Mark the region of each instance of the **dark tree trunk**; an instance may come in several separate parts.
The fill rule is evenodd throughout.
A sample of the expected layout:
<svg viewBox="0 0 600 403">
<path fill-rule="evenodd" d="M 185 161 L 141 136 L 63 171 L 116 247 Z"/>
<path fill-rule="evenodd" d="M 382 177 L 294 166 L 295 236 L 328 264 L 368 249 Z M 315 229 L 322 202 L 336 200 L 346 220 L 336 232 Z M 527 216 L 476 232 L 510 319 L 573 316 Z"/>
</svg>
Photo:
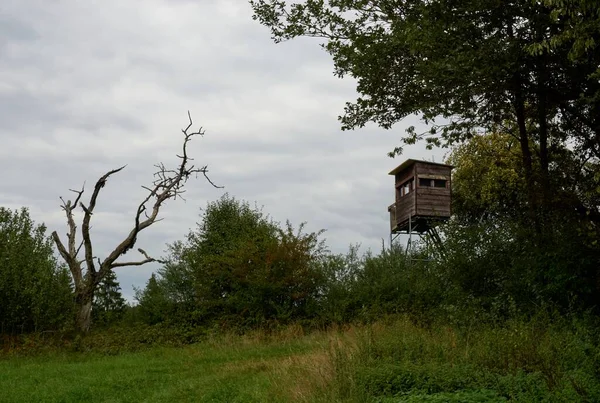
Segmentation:
<svg viewBox="0 0 600 403">
<path fill-rule="evenodd" d="M 516 74 L 514 79 L 515 83 L 514 103 L 516 116 L 517 120 L 524 173 L 527 189 L 529 216 L 536 229 L 539 229 L 539 223 L 537 217 L 537 201 L 534 176 L 533 171 L 532 155 L 530 147 L 526 124 L 525 105 L 523 97 L 522 86 L 520 75 Z"/>
<path fill-rule="evenodd" d="M 521 72 L 517 70 L 514 73 L 512 79 L 512 87 L 513 105 L 518 127 L 519 140 L 522 154 L 522 162 L 527 190 L 529 218 L 539 234 L 540 230 L 537 216 L 537 201 L 532 159 L 532 153 L 529 144 L 529 138 L 527 130 L 527 119 L 525 107 L 524 80 Z M 511 20 L 507 25 L 508 34 L 511 39 L 517 41 L 514 34 L 513 23 Z M 521 53 L 521 50 L 516 51 Z"/>
<path fill-rule="evenodd" d="M 548 148 L 548 139 L 549 135 L 548 124 L 548 95 L 547 86 L 549 85 L 548 72 L 548 56 L 545 52 L 536 59 L 537 90 L 536 90 L 539 134 L 540 154 L 540 180 L 542 201 L 541 199 L 542 212 L 548 211 L 551 203 L 551 194 L 549 174 L 549 164 L 550 158 Z M 537 27 L 537 39 L 540 43 L 544 38 L 544 32 L 543 27 Z"/>
</svg>

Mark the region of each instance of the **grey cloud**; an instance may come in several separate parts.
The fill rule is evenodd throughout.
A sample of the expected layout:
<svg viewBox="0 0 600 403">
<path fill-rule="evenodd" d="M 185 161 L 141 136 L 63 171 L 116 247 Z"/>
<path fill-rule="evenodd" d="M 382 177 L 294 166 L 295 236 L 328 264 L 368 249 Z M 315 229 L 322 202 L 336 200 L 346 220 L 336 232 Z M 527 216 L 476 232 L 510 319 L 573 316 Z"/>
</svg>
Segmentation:
<svg viewBox="0 0 600 403">
<path fill-rule="evenodd" d="M 102 193 L 93 222 L 97 255 L 105 255 L 130 229 L 133 212 L 145 193 L 139 186 L 151 182 L 155 163 L 177 164 L 175 156 L 181 148 L 181 128 L 187 125 L 187 109 L 192 113 L 195 128 L 202 124 L 208 134 L 190 143 L 190 153 L 199 165 L 209 164 L 211 178 L 226 189 L 213 189 L 202 177 L 189 181 L 186 200 L 167 203 L 161 213 L 165 220 L 144 232 L 138 244 L 156 257 L 164 252 L 166 244 L 182 238 L 199 221 L 199 209 L 225 192 L 259 205 L 277 221 L 308 222 L 307 230 L 329 229 L 325 235 L 332 250 L 343 253 L 352 242 L 377 250 L 388 235 L 387 206 L 393 201 L 393 180 L 386 173 L 400 163 L 384 155 L 397 144 L 405 124 L 386 132 L 371 126 L 359 131 L 340 132 L 337 116 L 342 113 L 344 102 L 356 98 L 354 81 L 333 78 L 331 58 L 317 46 L 318 41 L 302 40 L 274 45 L 267 30 L 251 19 L 251 9 L 244 0 L 203 1 L 168 0 L 90 2 L 35 0 L 5 1 L 0 8 L 0 17 L 11 24 L 1 24 L 0 111 L 0 205 L 10 207 L 29 206 L 35 219 L 64 234 L 67 226 L 59 205 L 59 196 L 71 197 L 68 189 L 78 189 L 85 183 L 89 193 L 97 178 L 110 169 L 126 164 L 127 168 L 111 179 Z M 142 287 L 157 265 L 119 269 L 118 276 L 126 296 L 133 298 L 132 285 Z M 406 157 L 419 158 L 434 155 L 439 162 L 441 153 L 425 151 L 421 145 L 407 148 Z"/>
</svg>

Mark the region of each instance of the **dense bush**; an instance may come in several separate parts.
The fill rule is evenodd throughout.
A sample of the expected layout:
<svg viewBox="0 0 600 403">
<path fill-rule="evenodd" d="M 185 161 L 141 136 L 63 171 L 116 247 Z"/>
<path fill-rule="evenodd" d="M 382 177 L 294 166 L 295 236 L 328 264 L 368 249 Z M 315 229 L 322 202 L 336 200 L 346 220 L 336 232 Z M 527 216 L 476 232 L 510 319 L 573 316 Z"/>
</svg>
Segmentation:
<svg viewBox="0 0 600 403">
<path fill-rule="evenodd" d="M 167 320 L 175 320 L 187 323 L 211 325 L 244 327 L 261 326 L 267 323 L 282 323 L 314 317 L 317 313 L 317 303 L 324 278 L 319 263 L 325 253 L 323 242 L 319 240 L 320 233 L 304 233 L 302 224 L 296 232 L 288 221 L 283 228 L 270 220 L 258 208 L 252 208 L 246 203 L 225 195 L 219 200 L 208 205 L 196 230 L 189 233 L 185 242 L 177 242 L 169 246 L 169 254 L 166 265 L 148 283 L 145 289 L 137 293 L 141 313 L 148 323 L 156 323 Z"/>
<path fill-rule="evenodd" d="M 346 255 L 329 256 L 324 267 L 327 278 L 324 289 L 320 314 L 324 323 L 345 323 L 353 321 L 370 321 L 380 319 L 382 315 L 392 315 L 404 313 L 423 319 L 431 317 L 438 309 L 445 292 L 440 276 L 431 270 L 432 263 L 419 254 L 407 256 L 401 246 L 396 245 L 392 250 L 384 249 L 377 255 L 369 251 L 361 255 L 357 246 L 352 246 Z"/>
<path fill-rule="evenodd" d="M 525 228 L 517 223 L 505 222 L 500 226 L 478 224 L 467 226 L 454 223 L 445 227 L 445 254 L 443 259 L 437 263 L 435 270 L 444 278 L 454 294 L 448 303 L 467 314 L 471 314 L 464 304 L 476 302 L 480 309 L 499 319 L 505 319 L 519 312 L 532 314 L 541 309 L 558 309 L 563 312 L 582 311 L 595 308 L 598 304 L 597 271 L 600 254 L 596 248 L 587 248 L 578 232 L 564 223 L 556 222 L 554 228 L 562 227 L 553 233 L 545 233 L 541 238 L 532 228 Z"/>
</svg>

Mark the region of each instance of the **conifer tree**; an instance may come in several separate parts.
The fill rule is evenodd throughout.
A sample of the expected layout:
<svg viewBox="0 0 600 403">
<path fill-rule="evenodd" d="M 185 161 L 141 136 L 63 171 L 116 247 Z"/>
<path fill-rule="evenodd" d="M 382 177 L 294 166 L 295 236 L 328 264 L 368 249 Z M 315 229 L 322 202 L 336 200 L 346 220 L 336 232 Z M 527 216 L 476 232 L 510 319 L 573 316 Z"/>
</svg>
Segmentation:
<svg viewBox="0 0 600 403">
<path fill-rule="evenodd" d="M 93 305 L 92 314 L 95 321 L 102 324 L 110 324 L 122 318 L 126 308 L 126 303 L 121 292 L 121 287 L 113 270 L 100 282 L 96 291 Z"/>
</svg>

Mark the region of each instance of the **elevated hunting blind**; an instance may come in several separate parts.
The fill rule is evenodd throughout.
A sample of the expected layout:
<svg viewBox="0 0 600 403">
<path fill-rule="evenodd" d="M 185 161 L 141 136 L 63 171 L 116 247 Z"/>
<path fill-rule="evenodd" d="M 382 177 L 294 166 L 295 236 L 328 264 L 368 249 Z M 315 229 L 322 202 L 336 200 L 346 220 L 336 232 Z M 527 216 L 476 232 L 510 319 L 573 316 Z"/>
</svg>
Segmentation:
<svg viewBox="0 0 600 403">
<path fill-rule="evenodd" d="M 414 232 L 421 234 L 431 232 L 437 224 L 450 218 L 451 214 L 451 171 L 453 167 L 445 164 L 408 159 L 390 172 L 395 178 L 395 203 L 389 206 L 391 234 L 403 232 L 410 234 Z"/>
</svg>

